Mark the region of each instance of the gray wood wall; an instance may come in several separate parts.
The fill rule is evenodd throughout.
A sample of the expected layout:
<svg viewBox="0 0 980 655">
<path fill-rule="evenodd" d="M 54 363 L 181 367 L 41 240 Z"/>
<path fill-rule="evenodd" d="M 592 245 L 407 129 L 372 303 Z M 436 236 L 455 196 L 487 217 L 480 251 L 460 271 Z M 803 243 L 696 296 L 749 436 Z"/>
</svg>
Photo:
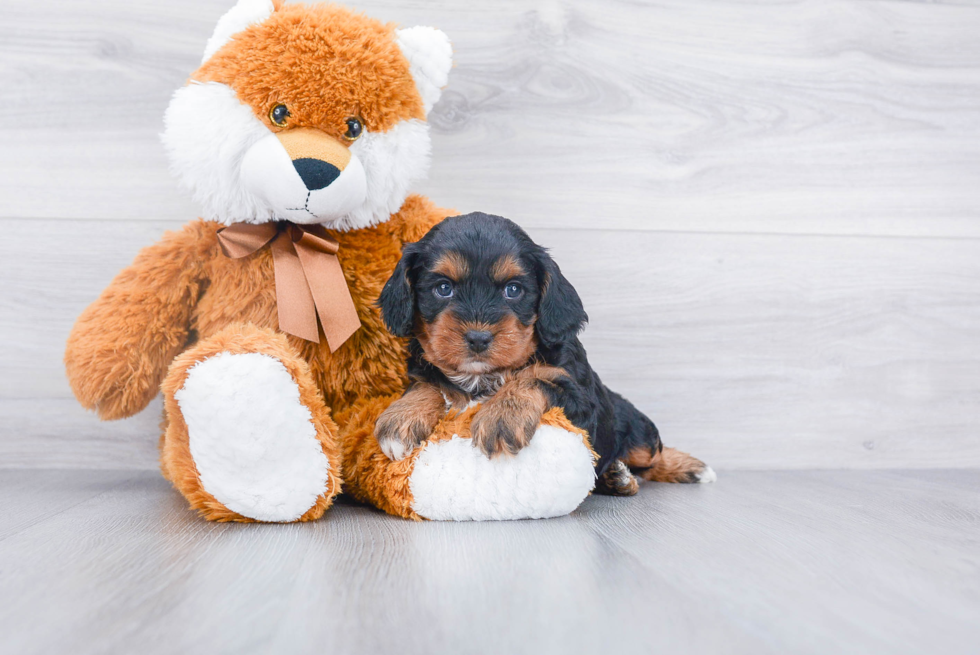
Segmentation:
<svg viewBox="0 0 980 655">
<path fill-rule="evenodd" d="M 422 190 L 442 205 L 504 214 L 523 224 L 554 253 L 583 296 L 593 322 L 584 337 L 595 366 L 611 386 L 632 398 L 659 423 L 667 441 L 701 456 L 718 468 L 977 467 L 980 449 L 980 3 L 849 0 L 636 1 L 622 0 L 369 1 L 355 5 L 380 19 L 439 26 L 453 38 L 457 62 L 444 97 L 433 113 L 435 166 Z M 0 467 L 154 467 L 159 405 L 128 421 L 104 425 L 76 406 L 63 376 L 61 350 L 73 320 L 142 246 L 197 215 L 169 175 L 157 135 L 169 96 L 196 66 L 210 31 L 232 0 L 137 2 L 129 0 L 4 0 L 0 19 Z"/>
</svg>

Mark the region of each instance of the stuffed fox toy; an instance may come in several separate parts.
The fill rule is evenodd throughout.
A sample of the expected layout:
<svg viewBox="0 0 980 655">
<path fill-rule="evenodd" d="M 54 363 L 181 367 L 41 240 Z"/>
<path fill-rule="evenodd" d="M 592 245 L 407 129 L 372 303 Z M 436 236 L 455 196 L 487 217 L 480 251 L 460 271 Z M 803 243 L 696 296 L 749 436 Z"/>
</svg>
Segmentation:
<svg viewBox="0 0 980 655">
<path fill-rule="evenodd" d="M 425 116 L 439 98 L 452 64 L 452 48 L 444 33 L 429 27 L 398 29 L 334 5 L 283 5 L 281 0 L 240 0 L 218 23 L 200 66 L 174 95 L 166 114 L 163 141 L 175 174 L 201 207 L 203 216 L 143 250 L 80 317 L 69 338 L 65 358 L 68 379 L 80 402 L 106 420 L 139 413 L 161 389 L 165 399 L 160 461 L 163 473 L 205 519 L 283 522 L 318 519 L 345 484 L 355 495 L 395 514 L 413 518 L 483 519 L 552 516 L 572 511 L 593 487 L 592 452 L 585 437 L 556 410 L 543 419 L 541 444 L 514 457 L 490 460 L 466 443 L 468 415 L 449 416 L 413 455 L 396 463 L 386 458 L 371 435 L 375 419 L 406 387 L 405 342 L 387 333 L 375 303 L 406 245 L 451 213 L 408 190 L 427 173 L 431 145 Z"/>
</svg>

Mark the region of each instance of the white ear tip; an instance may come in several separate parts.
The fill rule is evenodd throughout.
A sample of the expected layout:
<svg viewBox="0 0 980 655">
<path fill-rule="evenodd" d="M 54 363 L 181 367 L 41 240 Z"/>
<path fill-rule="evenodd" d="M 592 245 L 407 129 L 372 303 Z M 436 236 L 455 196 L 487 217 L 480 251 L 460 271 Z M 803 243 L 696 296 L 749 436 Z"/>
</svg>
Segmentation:
<svg viewBox="0 0 980 655">
<path fill-rule="evenodd" d="M 212 57 L 217 51 L 231 40 L 233 36 L 252 25 L 266 20 L 275 10 L 272 0 L 239 0 L 236 5 L 223 15 L 219 20 L 212 35 L 207 44 L 202 60 L 202 64 Z"/>
<path fill-rule="evenodd" d="M 448 82 L 448 76 L 452 66 L 452 46 L 449 37 L 442 31 L 432 27 L 417 26 L 396 30 L 396 42 L 410 65 L 410 69 L 423 101 L 425 112 L 429 112 L 441 94 L 441 90 Z"/>
</svg>

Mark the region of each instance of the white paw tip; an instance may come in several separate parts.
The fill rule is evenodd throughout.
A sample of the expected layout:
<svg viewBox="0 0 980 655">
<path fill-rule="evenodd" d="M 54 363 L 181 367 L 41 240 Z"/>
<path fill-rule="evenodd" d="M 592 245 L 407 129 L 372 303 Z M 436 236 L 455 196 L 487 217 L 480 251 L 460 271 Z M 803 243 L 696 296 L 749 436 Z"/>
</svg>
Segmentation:
<svg viewBox="0 0 980 655">
<path fill-rule="evenodd" d="M 378 441 L 383 453 L 390 459 L 393 461 L 398 461 L 404 459 L 407 454 L 405 446 L 400 441 L 393 439 L 386 439 Z"/>
<path fill-rule="evenodd" d="M 697 482 L 701 484 L 714 483 L 717 479 L 717 474 L 710 466 L 706 466 L 704 470 L 697 476 Z"/>
</svg>

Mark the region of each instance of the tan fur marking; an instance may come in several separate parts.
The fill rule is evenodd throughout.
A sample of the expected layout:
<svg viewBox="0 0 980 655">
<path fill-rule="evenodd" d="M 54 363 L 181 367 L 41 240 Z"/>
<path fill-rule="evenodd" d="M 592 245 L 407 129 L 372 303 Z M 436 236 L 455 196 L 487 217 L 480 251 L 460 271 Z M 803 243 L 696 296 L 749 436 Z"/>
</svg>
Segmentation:
<svg viewBox="0 0 980 655">
<path fill-rule="evenodd" d="M 415 333 L 428 361 L 447 375 L 455 375 L 462 371 L 464 364 L 478 362 L 486 364 L 491 370 L 500 371 L 513 370 L 525 364 L 532 356 L 537 346 L 533 323 L 527 326 L 522 325 L 515 315 L 509 315 L 496 324 L 476 323 L 461 321 L 451 311 L 444 311 L 430 324 L 418 322 Z M 471 353 L 465 341 L 465 333 L 471 330 L 490 331 L 493 335 L 493 340 L 487 351 L 478 355 Z"/>
<path fill-rule="evenodd" d="M 431 270 L 432 272 L 446 277 L 454 281 L 459 281 L 466 277 L 469 273 L 469 265 L 465 258 L 459 253 L 451 251 L 442 255 L 436 262 Z"/>
<path fill-rule="evenodd" d="M 459 371 L 460 367 L 469 360 L 469 352 L 463 337 L 465 333 L 464 324 L 451 311 L 444 311 L 430 324 L 420 323 L 416 330 L 416 337 L 424 352 L 427 360 L 446 374 L 453 374 Z"/>
<path fill-rule="evenodd" d="M 706 466 L 703 462 L 688 454 L 673 448 L 664 448 L 661 452 L 652 453 L 650 448 L 645 447 L 631 450 L 625 463 L 645 480 L 672 483 L 691 483 L 699 481 L 697 476 L 705 470 Z"/>
<path fill-rule="evenodd" d="M 550 382 L 568 374 L 562 369 L 541 364 L 536 364 L 515 373 L 497 392 L 482 405 L 472 422 L 472 437 L 475 445 L 490 457 L 506 452 L 513 455 L 528 445 L 549 405 L 548 399 L 539 382 Z"/>
<path fill-rule="evenodd" d="M 380 416 L 375 427 L 375 436 L 379 441 L 394 440 L 404 444 L 406 452 L 410 452 L 427 439 L 446 410 L 446 403 L 439 389 L 432 385 L 424 383 L 415 383 L 401 398 L 390 405 Z"/>
<path fill-rule="evenodd" d="M 537 380 L 545 382 L 552 383 L 563 377 L 569 377 L 568 373 L 565 369 L 542 363 L 535 363 L 524 368 L 518 369 L 508 375 L 508 381 L 512 379 Z"/>
<path fill-rule="evenodd" d="M 439 390 L 447 407 L 447 411 L 463 411 L 469 406 L 471 399 L 467 394 L 455 389 L 443 388 Z"/>
<path fill-rule="evenodd" d="M 306 158 L 320 160 L 331 164 L 341 171 L 345 169 L 351 158 L 350 151 L 341 142 L 317 129 L 309 128 L 297 128 L 280 132 L 277 137 L 292 161 Z"/>
<path fill-rule="evenodd" d="M 488 328 L 494 336 L 493 341 L 485 359 L 490 365 L 499 370 L 508 369 L 514 369 L 523 365 L 531 358 L 537 346 L 533 322 L 525 327 L 515 315 L 508 315 L 497 324 Z"/>
<path fill-rule="evenodd" d="M 497 259 L 491 267 L 490 272 L 492 278 L 498 283 L 502 283 L 525 274 L 526 272 L 515 256 L 508 254 Z"/>
</svg>

